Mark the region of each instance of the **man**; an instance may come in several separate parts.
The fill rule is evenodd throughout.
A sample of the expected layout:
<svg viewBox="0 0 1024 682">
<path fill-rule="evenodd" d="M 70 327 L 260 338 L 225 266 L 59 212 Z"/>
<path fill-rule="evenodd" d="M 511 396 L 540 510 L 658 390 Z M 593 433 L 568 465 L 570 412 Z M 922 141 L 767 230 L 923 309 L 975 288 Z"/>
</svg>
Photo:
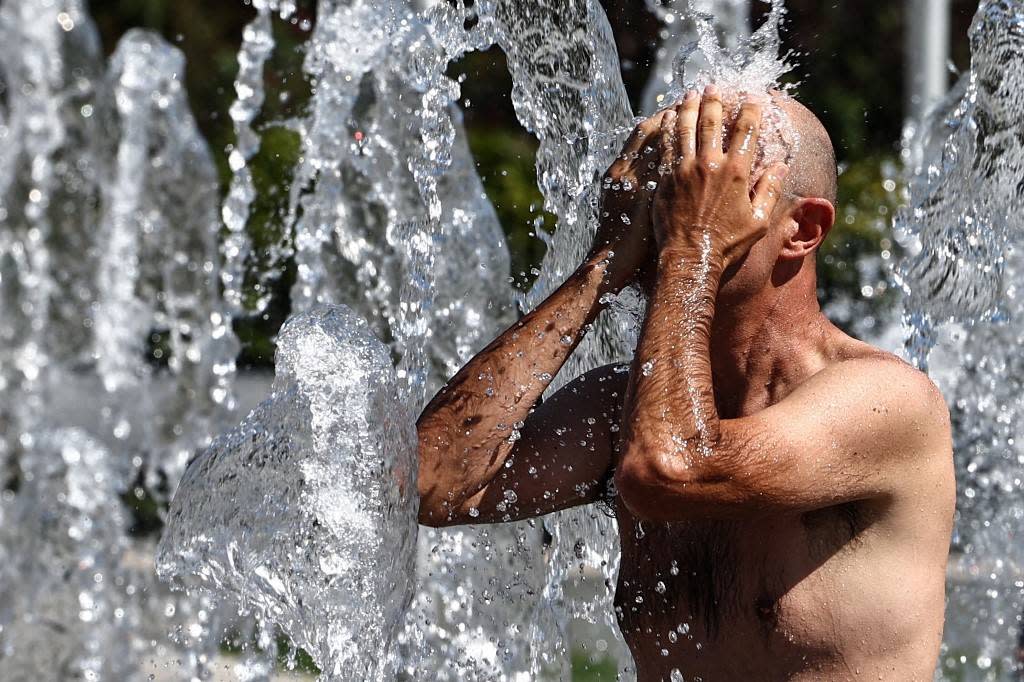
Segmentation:
<svg viewBox="0 0 1024 682">
<path fill-rule="evenodd" d="M 945 568 L 955 495 L 948 410 L 931 381 L 901 361 L 842 333 L 822 315 L 816 297 L 815 254 L 835 221 L 836 169 L 830 140 L 813 114 L 786 96 L 775 95 L 770 108 L 789 122 L 788 167 L 762 160 L 752 174 L 764 104 L 747 97 L 723 146 L 723 95 L 713 86 L 641 124 L 607 177 L 601 229 L 590 256 L 554 294 L 475 357 L 432 401 L 419 420 L 421 523 L 437 526 L 522 519 L 602 499 L 612 476 L 623 553 L 616 599 L 620 626 L 634 657 L 640 680 L 932 680 L 943 626 Z M 541 404 L 542 394 L 606 299 L 640 275 L 653 254 L 657 271 L 647 273 L 649 304 L 632 368 L 607 367 L 585 374 Z"/>
</svg>

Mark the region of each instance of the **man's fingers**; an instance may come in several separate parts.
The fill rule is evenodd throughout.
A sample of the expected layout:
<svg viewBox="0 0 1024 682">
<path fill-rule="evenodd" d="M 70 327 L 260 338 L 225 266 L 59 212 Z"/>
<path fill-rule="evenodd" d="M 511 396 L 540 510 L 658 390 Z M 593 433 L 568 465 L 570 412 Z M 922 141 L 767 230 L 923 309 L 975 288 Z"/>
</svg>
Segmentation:
<svg viewBox="0 0 1024 682">
<path fill-rule="evenodd" d="M 618 176 L 629 171 L 636 161 L 650 155 L 653 159 L 658 150 L 654 137 L 660 135 L 661 124 L 666 111 L 664 110 L 640 122 L 628 137 L 623 149 L 609 170 L 611 176 Z M 645 173 L 648 169 L 641 164 L 640 171 Z"/>
<path fill-rule="evenodd" d="M 755 155 L 756 147 L 760 131 L 762 108 L 760 103 L 748 101 L 743 104 L 735 125 L 729 147 L 729 156 L 737 161 L 745 176 L 749 177 Z"/>
<path fill-rule="evenodd" d="M 700 111 L 701 99 L 697 90 L 688 90 L 684 99 L 677 109 L 676 132 L 678 155 L 682 160 L 691 160 L 696 157 L 697 141 L 697 127 Z"/>
<path fill-rule="evenodd" d="M 665 114 L 662 120 L 660 134 L 660 144 L 661 154 L 660 167 L 665 170 L 673 168 L 676 163 L 676 140 L 675 142 L 677 113 L 674 109 L 668 109 Z"/>
<path fill-rule="evenodd" d="M 771 215 L 783 193 L 784 182 L 789 173 L 789 166 L 780 163 L 773 166 L 764 173 L 755 186 L 753 192 L 752 205 L 755 219 L 761 221 L 765 220 Z"/>
<path fill-rule="evenodd" d="M 633 131 L 630 135 L 622 151 L 619 156 L 619 160 L 628 161 L 633 158 L 639 153 L 649 134 L 645 129 L 645 125 L 649 124 L 649 119 L 640 123 Z"/>
<path fill-rule="evenodd" d="M 653 136 L 659 134 L 663 118 L 668 110 L 661 110 L 652 116 L 646 119 L 639 124 L 634 134 L 635 138 L 630 140 L 630 145 L 633 149 L 634 153 L 642 153 L 645 146 L 649 145 Z"/>
<path fill-rule="evenodd" d="M 664 120 L 669 110 L 665 109 L 660 111 L 643 123 L 646 136 L 639 154 L 641 159 L 648 158 L 649 163 L 656 164 L 659 153 L 658 139 L 660 138 Z M 640 168 L 641 174 L 646 174 L 653 170 L 653 166 L 649 168 L 645 162 Z"/>
<path fill-rule="evenodd" d="M 722 115 L 723 109 L 720 89 L 713 84 L 706 87 L 700 110 L 698 129 L 698 153 L 704 158 L 713 158 L 721 152 L 722 128 Z"/>
</svg>

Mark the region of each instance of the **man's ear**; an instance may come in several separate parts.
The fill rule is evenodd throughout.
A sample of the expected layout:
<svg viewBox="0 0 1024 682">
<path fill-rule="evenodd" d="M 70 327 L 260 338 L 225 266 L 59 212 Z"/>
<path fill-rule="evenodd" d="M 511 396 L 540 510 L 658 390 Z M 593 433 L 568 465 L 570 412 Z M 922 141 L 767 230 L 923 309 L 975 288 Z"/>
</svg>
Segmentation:
<svg viewBox="0 0 1024 682">
<path fill-rule="evenodd" d="M 790 213 L 791 229 L 784 242 L 779 257 L 783 259 L 801 259 L 813 253 L 825 239 L 832 228 L 835 220 L 835 209 L 832 203 L 822 198 L 798 198 Z"/>
</svg>

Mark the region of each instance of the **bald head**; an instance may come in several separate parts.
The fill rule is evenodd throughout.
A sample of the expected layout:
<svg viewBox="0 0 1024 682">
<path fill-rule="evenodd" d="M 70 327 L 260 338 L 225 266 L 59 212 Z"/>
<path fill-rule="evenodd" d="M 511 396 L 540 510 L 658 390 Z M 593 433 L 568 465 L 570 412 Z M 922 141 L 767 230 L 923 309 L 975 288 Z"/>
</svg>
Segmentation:
<svg viewBox="0 0 1024 682">
<path fill-rule="evenodd" d="M 808 108 L 787 95 L 777 95 L 772 99 L 785 115 L 792 127 L 795 138 L 788 144 L 789 157 L 785 160 L 791 171 L 786 181 L 786 191 L 798 196 L 808 198 L 824 198 L 834 205 L 837 201 L 837 163 L 834 148 L 829 135 L 819 120 Z"/>
<path fill-rule="evenodd" d="M 782 92 L 774 92 L 769 106 L 765 107 L 765 119 L 763 123 L 752 175 L 752 183 L 757 181 L 765 170 L 778 163 L 786 163 L 790 170 L 784 187 L 787 192 L 802 198 L 822 198 L 835 205 L 837 200 L 837 167 L 834 149 L 828 133 L 813 112 L 792 97 Z M 727 129 L 736 120 L 745 97 L 737 93 L 726 93 L 724 98 Z M 730 138 L 727 130 L 723 130 L 723 142 L 727 145 Z"/>
</svg>

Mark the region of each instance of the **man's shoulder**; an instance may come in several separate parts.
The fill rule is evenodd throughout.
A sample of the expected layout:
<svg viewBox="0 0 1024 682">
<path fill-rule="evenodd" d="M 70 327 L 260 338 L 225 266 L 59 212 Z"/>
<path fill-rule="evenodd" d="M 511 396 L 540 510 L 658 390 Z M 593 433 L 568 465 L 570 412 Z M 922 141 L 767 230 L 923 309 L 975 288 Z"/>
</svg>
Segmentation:
<svg viewBox="0 0 1024 682">
<path fill-rule="evenodd" d="M 950 418 L 947 404 L 939 388 L 926 374 L 895 355 L 861 343 L 862 347 L 830 364 L 807 383 L 817 388 L 816 393 L 834 396 L 828 401 L 843 413 L 836 416 L 857 430 L 884 433 L 911 446 L 945 446 L 950 437 Z"/>
<path fill-rule="evenodd" d="M 948 414 L 945 400 L 940 390 L 928 375 L 894 354 L 864 344 L 866 348 L 837 361 L 829 368 L 835 373 L 835 377 L 849 384 L 850 388 L 869 392 L 879 400 L 897 402 L 907 407 L 917 406 L 926 410 L 936 410 Z"/>
</svg>

